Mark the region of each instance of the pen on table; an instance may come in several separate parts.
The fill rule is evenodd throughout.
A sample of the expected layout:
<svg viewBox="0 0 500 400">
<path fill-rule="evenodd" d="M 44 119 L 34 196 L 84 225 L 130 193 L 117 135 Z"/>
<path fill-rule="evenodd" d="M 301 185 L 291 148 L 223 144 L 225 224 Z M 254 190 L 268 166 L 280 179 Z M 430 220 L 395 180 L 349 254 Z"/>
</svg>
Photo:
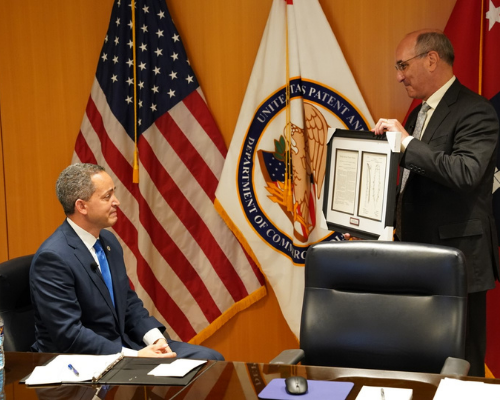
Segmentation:
<svg viewBox="0 0 500 400">
<path fill-rule="evenodd" d="M 381 400 L 385 400 L 385 395 L 384 388 L 381 388 Z"/>
<path fill-rule="evenodd" d="M 68 367 L 69 369 L 73 371 L 73 373 L 77 376 L 79 376 L 79 372 L 71 365 L 73 364 L 69 364 Z"/>
</svg>

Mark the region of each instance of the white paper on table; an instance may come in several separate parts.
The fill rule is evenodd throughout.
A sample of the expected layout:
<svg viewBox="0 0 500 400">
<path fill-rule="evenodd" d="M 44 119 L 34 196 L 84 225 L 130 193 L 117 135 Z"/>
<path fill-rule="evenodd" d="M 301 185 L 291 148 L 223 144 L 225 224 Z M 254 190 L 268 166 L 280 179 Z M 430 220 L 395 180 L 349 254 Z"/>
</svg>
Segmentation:
<svg viewBox="0 0 500 400">
<path fill-rule="evenodd" d="M 381 387 L 367 386 L 363 386 L 361 390 L 355 400 L 377 400 L 381 399 L 388 400 L 411 400 L 413 393 L 412 389 L 402 388 Z"/>
<path fill-rule="evenodd" d="M 169 364 L 161 364 L 157 366 L 147 374 L 150 375 L 158 376 L 179 377 L 183 377 L 192 370 L 197 367 L 201 365 L 206 363 L 206 360 L 177 359 L 173 362 Z"/>
<path fill-rule="evenodd" d="M 123 358 L 121 353 L 107 355 L 96 355 L 68 354 L 60 355 L 52 359 L 47 365 L 41 366 L 37 366 L 25 382 L 28 385 L 40 385 L 56 383 L 69 383 L 93 381 L 98 379 L 121 359 Z M 70 363 L 75 369 L 73 370 L 68 367 Z M 78 370 L 78 375 L 73 371 Z"/>
<path fill-rule="evenodd" d="M 484 383 L 485 382 L 463 381 L 457 379 L 445 378 L 441 380 L 433 400 L 446 400 L 450 399 L 457 400 L 475 399 L 488 400 L 496 400 L 500 398 L 500 385 Z"/>
</svg>

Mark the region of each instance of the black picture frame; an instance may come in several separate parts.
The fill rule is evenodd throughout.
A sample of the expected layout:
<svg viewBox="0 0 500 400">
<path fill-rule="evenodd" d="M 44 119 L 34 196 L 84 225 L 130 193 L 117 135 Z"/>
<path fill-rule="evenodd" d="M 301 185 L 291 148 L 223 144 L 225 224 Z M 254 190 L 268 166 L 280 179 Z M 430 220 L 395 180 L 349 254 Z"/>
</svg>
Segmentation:
<svg viewBox="0 0 500 400">
<path fill-rule="evenodd" d="M 398 167 L 400 158 L 401 132 L 387 132 L 383 135 L 376 135 L 370 131 L 357 131 L 336 129 L 328 144 L 324 194 L 323 211 L 328 229 L 364 239 L 375 240 L 393 240 L 393 233 L 395 217 Z"/>
</svg>

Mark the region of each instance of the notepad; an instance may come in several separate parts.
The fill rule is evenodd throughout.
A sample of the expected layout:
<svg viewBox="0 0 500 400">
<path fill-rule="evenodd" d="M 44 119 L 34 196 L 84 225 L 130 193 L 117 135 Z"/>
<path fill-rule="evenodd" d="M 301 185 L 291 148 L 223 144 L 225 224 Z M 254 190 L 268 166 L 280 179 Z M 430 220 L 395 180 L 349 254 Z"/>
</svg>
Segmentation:
<svg viewBox="0 0 500 400">
<path fill-rule="evenodd" d="M 57 356 L 44 366 L 37 366 L 25 382 L 28 385 L 40 385 L 64 383 L 91 382 L 96 382 L 119 361 L 124 357 L 121 353 L 109 355 L 61 355 Z M 70 369 L 69 365 L 73 366 Z"/>
<path fill-rule="evenodd" d="M 412 389 L 402 388 L 381 387 L 367 386 L 363 386 L 361 390 L 355 400 L 371 400 L 375 399 L 396 400 L 411 400 L 413 393 Z"/>
<path fill-rule="evenodd" d="M 178 359 L 173 362 L 169 364 L 161 364 L 156 367 L 148 373 L 148 375 L 168 377 L 183 377 L 191 371 L 201 365 L 205 364 L 207 362 L 204 360 Z"/>
</svg>

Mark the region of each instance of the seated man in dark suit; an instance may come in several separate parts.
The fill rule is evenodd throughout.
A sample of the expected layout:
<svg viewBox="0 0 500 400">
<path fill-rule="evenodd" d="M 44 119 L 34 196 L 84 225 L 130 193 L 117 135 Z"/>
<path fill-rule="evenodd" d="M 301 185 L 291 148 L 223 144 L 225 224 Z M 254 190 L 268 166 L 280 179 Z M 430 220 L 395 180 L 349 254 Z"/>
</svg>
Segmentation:
<svg viewBox="0 0 500 400">
<path fill-rule="evenodd" d="M 59 177 L 56 187 L 57 196 L 62 205 L 67 218 L 41 246 L 34 256 L 30 273 L 30 285 L 34 309 L 36 329 L 35 349 L 42 352 L 97 354 L 109 354 L 122 352 L 126 355 L 149 357 L 171 357 L 224 360 L 219 353 L 205 347 L 172 340 L 162 334 L 166 328 L 148 313 L 135 292 L 131 289 L 125 267 L 122 248 L 114 234 L 105 229 L 114 225 L 117 220 L 117 210 L 120 204 L 115 195 L 115 186 L 110 176 L 100 166 L 89 164 L 75 164 L 66 168 Z"/>
</svg>

